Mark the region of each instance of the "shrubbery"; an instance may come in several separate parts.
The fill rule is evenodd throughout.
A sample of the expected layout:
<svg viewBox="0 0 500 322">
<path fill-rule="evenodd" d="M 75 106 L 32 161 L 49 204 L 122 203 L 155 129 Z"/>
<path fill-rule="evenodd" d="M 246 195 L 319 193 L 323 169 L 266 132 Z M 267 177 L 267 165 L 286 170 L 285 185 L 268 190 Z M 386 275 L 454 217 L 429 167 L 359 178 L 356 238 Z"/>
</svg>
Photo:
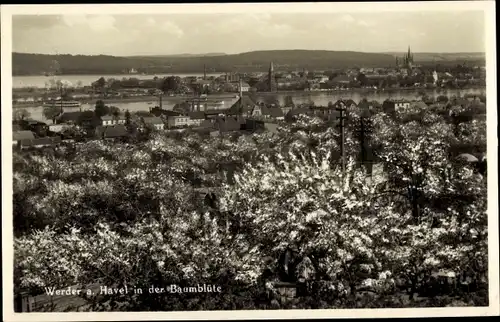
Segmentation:
<svg viewBox="0 0 500 322">
<path fill-rule="evenodd" d="M 371 177 L 358 162 L 359 139 L 355 122 L 347 133 L 346 149 L 349 159 L 346 172 L 342 173 L 338 158 L 339 134 L 333 126 L 316 119 L 302 118 L 292 125 L 283 125 L 276 134 L 265 133 L 237 137 L 205 138 L 193 133 L 153 134 L 151 140 L 135 144 L 94 141 L 70 147 L 60 146 L 52 154 L 14 152 L 15 286 L 37 293 L 47 286 L 60 287 L 97 282 L 103 285 L 127 285 L 131 287 L 208 284 L 220 284 L 224 291 L 218 295 L 187 294 L 176 296 L 129 295 L 100 298 L 94 302 L 93 310 L 162 310 L 393 307 L 432 305 L 433 301 L 418 302 L 413 295 L 430 296 L 446 306 L 458 297 L 463 305 L 487 305 L 487 242 L 486 181 L 471 165 L 457 161 L 448 155 L 448 148 L 458 141 L 485 144 L 485 124 L 477 121 L 460 125 L 457 138 L 443 118 L 423 113 L 420 120 L 403 121 L 407 116 L 373 115 L 370 138 L 384 167 L 384 175 Z M 286 303 L 274 286 L 276 281 L 298 282 L 300 295 Z M 197 187 L 220 187 L 218 207 L 205 206 L 197 193 Z M 439 283 L 444 272 L 454 272 L 457 286 L 444 289 Z"/>
</svg>

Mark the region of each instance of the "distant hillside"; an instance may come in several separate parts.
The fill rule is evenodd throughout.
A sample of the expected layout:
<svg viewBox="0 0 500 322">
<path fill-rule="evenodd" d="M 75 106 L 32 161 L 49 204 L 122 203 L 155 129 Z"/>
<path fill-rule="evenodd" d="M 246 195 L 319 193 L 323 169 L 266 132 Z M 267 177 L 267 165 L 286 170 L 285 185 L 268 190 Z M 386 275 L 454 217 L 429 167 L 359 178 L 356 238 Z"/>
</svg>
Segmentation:
<svg viewBox="0 0 500 322">
<path fill-rule="evenodd" d="M 459 60 L 468 61 L 472 61 L 485 60 L 485 53 L 476 53 L 478 52 L 472 53 L 427 53 L 421 52 L 423 53 L 413 53 L 415 62 L 427 62 L 434 61 L 438 62 L 443 61 L 461 61 Z M 402 57 L 407 52 L 388 52 L 387 54 L 394 56 Z"/>
<path fill-rule="evenodd" d="M 152 74 L 167 73 L 203 73 L 203 66 L 207 67 L 207 72 L 227 72 L 234 71 L 245 72 L 266 71 L 272 61 L 276 70 L 284 69 L 288 70 L 295 69 L 322 70 L 339 68 L 360 67 L 385 67 L 394 66 L 395 59 L 393 54 L 385 53 L 369 53 L 345 51 L 299 50 L 274 50 L 272 51 L 256 51 L 230 55 L 206 54 L 202 56 L 197 55 L 155 56 L 121 57 L 101 55 L 90 56 L 78 55 L 54 55 L 13 53 L 13 75 L 38 75 L 49 72 L 53 72 L 53 65 L 59 65 L 59 74 L 122 74 L 133 68 L 140 72 Z M 447 57 L 454 54 L 431 54 Z M 415 54 L 415 59 L 419 61 L 418 54 Z M 55 60 L 59 64 L 54 64 Z"/>
<path fill-rule="evenodd" d="M 211 53 L 195 54 L 183 53 L 183 54 L 163 55 L 151 55 L 131 56 L 126 56 L 126 58 L 147 58 L 145 59 L 152 58 L 169 58 L 190 57 L 204 57 L 219 56 L 223 56 L 227 54 L 223 53 Z"/>
<path fill-rule="evenodd" d="M 58 61 L 61 74 L 106 74 L 121 73 L 132 68 L 136 69 L 140 72 L 154 73 L 185 72 L 202 72 L 205 64 L 209 72 L 226 72 L 235 71 L 246 72 L 267 70 L 271 61 L 273 61 L 276 69 L 321 69 L 342 68 L 358 66 L 372 67 L 393 65 L 394 61 L 392 55 L 384 54 L 338 51 L 296 50 L 281 50 L 277 51 L 257 51 L 231 55 L 215 56 L 197 56 L 183 57 L 161 56 L 122 57 L 100 55 L 96 56 L 68 55 L 52 55 L 13 53 L 13 75 L 37 75 L 50 72 L 54 60 Z"/>
</svg>

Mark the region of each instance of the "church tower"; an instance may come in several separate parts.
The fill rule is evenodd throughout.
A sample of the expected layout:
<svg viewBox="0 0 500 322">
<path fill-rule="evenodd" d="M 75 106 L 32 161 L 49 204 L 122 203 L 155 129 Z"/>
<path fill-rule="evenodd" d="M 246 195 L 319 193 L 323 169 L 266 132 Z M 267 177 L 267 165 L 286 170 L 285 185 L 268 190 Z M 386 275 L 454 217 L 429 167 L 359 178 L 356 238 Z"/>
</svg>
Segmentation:
<svg viewBox="0 0 500 322">
<path fill-rule="evenodd" d="M 276 83 L 275 79 L 273 62 L 270 62 L 270 65 L 268 75 L 268 87 L 270 92 L 272 92 L 276 91 Z"/>
<path fill-rule="evenodd" d="M 413 54 L 411 53 L 411 49 L 409 45 L 408 47 L 407 62 L 408 68 L 411 68 L 414 62 L 413 59 Z"/>
</svg>

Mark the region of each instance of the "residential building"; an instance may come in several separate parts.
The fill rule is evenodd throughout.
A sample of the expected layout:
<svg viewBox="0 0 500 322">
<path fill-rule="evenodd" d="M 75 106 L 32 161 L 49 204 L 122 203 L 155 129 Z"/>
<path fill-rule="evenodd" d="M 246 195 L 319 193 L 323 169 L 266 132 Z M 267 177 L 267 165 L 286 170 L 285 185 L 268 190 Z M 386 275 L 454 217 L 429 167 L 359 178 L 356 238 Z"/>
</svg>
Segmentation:
<svg viewBox="0 0 500 322">
<path fill-rule="evenodd" d="M 240 81 L 240 75 L 236 73 L 232 72 L 234 73 L 226 73 L 225 76 L 225 81 L 229 83 L 238 82 Z"/>
<path fill-rule="evenodd" d="M 127 130 L 125 126 L 121 124 L 114 124 L 116 125 L 100 126 L 96 127 L 96 136 L 101 139 L 107 139 L 107 140 L 123 138 L 128 136 L 128 134 Z"/>
<path fill-rule="evenodd" d="M 169 116 L 167 120 L 168 127 L 170 128 L 182 126 L 187 126 L 191 125 L 191 120 L 189 116 L 183 115 L 179 115 L 177 116 Z M 197 112 L 190 112 L 193 113 L 199 113 Z M 199 123 L 203 122 L 203 120 Z"/>
<path fill-rule="evenodd" d="M 208 110 L 204 112 L 207 119 L 214 119 L 220 116 L 223 116 L 232 114 L 231 110 L 229 109 L 226 109 L 222 110 Z"/>
<path fill-rule="evenodd" d="M 87 111 L 65 112 L 59 116 L 56 120 L 56 124 L 70 124 L 85 125 L 89 125 L 96 126 L 102 123 L 100 119 L 95 115 L 94 111 L 88 110 Z"/>
<path fill-rule="evenodd" d="M 301 115 L 308 115 L 312 114 L 312 110 L 306 107 L 297 107 L 299 108 L 295 108 L 289 111 L 285 116 L 286 121 L 291 122 L 295 120 L 296 118 L 297 117 Z"/>
<path fill-rule="evenodd" d="M 126 120 L 125 121 L 125 116 L 119 115 L 120 116 L 108 115 L 103 115 L 105 116 L 101 116 L 102 125 L 104 126 L 118 124 L 125 124 Z"/>
<path fill-rule="evenodd" d="M 264 105 L 263 104 L 260 108 L 261 117 L 262 116 L 265 118 L 270 118 L 278 120 L 284 120 L 284 115 L 282 110 L 278 107 L 268 107 Z"/>
<path fill-rule="evenodd" d="M 61 138 L 59 137 L 45 137 L 41 138 L 25 139 L 19 141 L 19 145 L 21 149 L 36 148 L 40 148 L 52 146 L 56 145 L 62 142 Z"/>
<path fill-rule="evenodd" d="M 251 119 L 247 119 L 244 127 L 246 131 L 253 132 L 268 131 L 272 133 L 277 133 L 279 125 L 268 121 Z"/>
<path fill-rule="evenodd" d="M 53 125 L 49 125 L 49 131 L 59 133 L 61 132 L 66 128 L 70 126 L 67 124 L 51 124 Z"/>
<path fill-rule="evenodd" d="M 243 92 L 248 92 L 250 89 L 250 85 L 248 83 L 242 82 L 240 84 L 240 91 Z"/>
<path fill-rule="evenodd" d="M 357 106 L 357 104 L 351 99 L 346 100 L 340 99 L 336 101 L 333 106 L 335 108 L 344 108 L 349 109 L 351 110 L 356 108 Z"/>
<path fill-rule="evenodd" d="M 392 113 L 396 111 L 401 111 L 409 109 L 410 105 L 410 102 L 406 100 L 387 100 L 383 102 L 382 108 L 384 112 L 388 113 Z"/>
<path fill-rule="evenodd" d="M 256 104 L 250 97 L 245 95 L 241 92 L 240 93 L 239 99 L 228 109 L 230 110 L 231 114 L 238 115 L 250 115 L 253 109 Z"/>
<path fill-rule="evenodd" d="M 20 141 L 25 140 L 31 140 L 35 139 L 34 133 L 30 131 L 14 131 L 13 134 L 13 145 L 15 145 L 19 143 Z"/>
<path fill-rule="evenodd" d="M 394 101 L 394 104 L 395 110 L 399 112 L 400 111 L 407 110 L 410 106 L 410 102 L 405 100 L 396 100 L 398 101 Z"/>
<path fill-rule="evenodd" d="M 102 126 L 106 126 L 116 124 L 115 119 L 115 117 L 110 115 L 105 115 L 101 117 L 102 125 Z"/>
<path fill-rule="evenodd" d="M 252 110 L 249 116 L 252 116 L 257 117 L 262 116 L 262 109 L 267 107 L 263 106 L 265 105 L 255 105 Z"/>
<path fill-rule="evenodd" d="M 355 78 L 345 75 L 340 75 L 332 79 L 331 83 L 336 86 L 342 87 L 346 87 L 349 86 L 354 79 Z"/>
<path fill-rule="evenodd" d="M 319 107 L 315 106 L 317 107 L 312 107 L 310 113 L 313 115 L 325 120 L 330 120 L 335 119 L 336 116 L 338 116 L 338 113 L 333 106 L 323 107 Z"/>
<path fill-rule="evenodd" d="M 197 111 L 195 112 L 191 112 L 188 114 L 189 124 L 189 125 L 196 126 L 200 126 L 202 122 L 206 119 L 205 113 L 201 111 Z"/>
<path fill-rule="evenodd" d="M 158 117 L 154 116 L 152 117 L 142 117 L 142 121 L 145 126 L 151 126 L 157 130 L 164 130 L 165 126 L 165 125 L 162 119 Z"/>
<path fill-rule="evenodd" d="M 287 115 L 288 112 L 294 108 L 291 106 L 286 106 L 284 107 L 280 107 L 281 111 L 282 109 L 283 115 Z"/>
</svg>

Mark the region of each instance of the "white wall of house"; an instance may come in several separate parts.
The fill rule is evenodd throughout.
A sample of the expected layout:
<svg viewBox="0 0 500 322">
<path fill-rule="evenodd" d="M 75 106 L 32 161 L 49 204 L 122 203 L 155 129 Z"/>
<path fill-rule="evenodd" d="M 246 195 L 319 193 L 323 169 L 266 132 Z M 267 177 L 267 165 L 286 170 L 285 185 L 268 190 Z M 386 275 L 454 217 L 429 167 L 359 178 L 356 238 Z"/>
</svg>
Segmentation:
<svg viewBox="0 0 500 322">
<path fill-rule="evenodd" d="M 154 124 L 154 127 L 158 130 L 163 130 L 164 128 L 164 124 Z"/>
<path fill-rule="evenodd" d="M 408 109 L 410 107 L 410 103 L 408 102 L 397 102 L 396 104 L 395 102 L 395 107 L 396 111 L 400 111 Z"/>
<path fill-rule="evenodd" d="M 173 117 L 169 117 L 168 120 L 168 125 L 172 127 L 178 126 L 191 125 L 191 120 L 189 117 L 185 116 L 175 116 Z"/>
<path fill-rule="evenodd" d="M 51 124 L 53 125 L 49 125 L 49 131 L 56 132 L 60 132 L 64 130 L 67 126 L 68 125 L 62 124 Z"/>
<path fill-rule="evenodd" d="M 197 126 L 199 126 L 203 121 L 203 119 L 190 119 L 190 125 Z"/>
</svg>

